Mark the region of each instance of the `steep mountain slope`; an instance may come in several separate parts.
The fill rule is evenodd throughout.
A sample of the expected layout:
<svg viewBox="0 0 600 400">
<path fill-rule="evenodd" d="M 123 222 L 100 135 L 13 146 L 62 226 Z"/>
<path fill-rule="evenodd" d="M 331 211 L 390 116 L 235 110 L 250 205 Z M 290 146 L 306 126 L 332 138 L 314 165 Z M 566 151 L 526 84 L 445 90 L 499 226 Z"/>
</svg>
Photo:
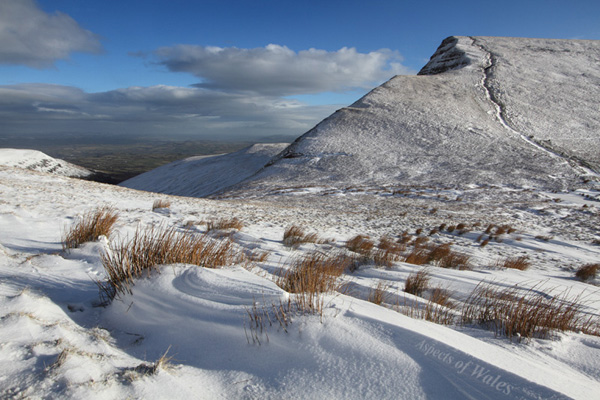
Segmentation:
<svg viewBox="0 0 600 400">
<path fill-rule="evenodd" d="M 53 158 L 39 151 L 33 150 L 14 149 L 6 148 L 0 148 L 0 165 L 14 167 L 66 176 L 84 178 L 91 176 L 93 173 L 85 168 L 69 163 L 63 160 Z"/>
<path fill-rule="evenodd" d="M 217 156 L 204 156 L 192 157 L 171 163 L 137 176 L 121 183 L 120 186 L 142 190 L 175 195 L 195 197 L 204 197 L 237 183 L 252 175 L 268 162 L 271 158 L 284 149 L 288 144 L 256 144 L 233 153 Z"/>
<path fill-rule="evenodd" d="M 418 76 L 396 76 L 348 107 L 339 110 L 302 136 L 254 176 L 235 188 L 243 191 L 305 186 L 335 187 L 396 185 L 447 186 L 488 185 L 530 186 L 563 189 L 591 179 L 596 181 L 600 163 L 600 115 L 596 102 L 600 95 L 600 41 L 585 41 L 475 37 L 450 37 L 443 42 Z"/>
</svg>

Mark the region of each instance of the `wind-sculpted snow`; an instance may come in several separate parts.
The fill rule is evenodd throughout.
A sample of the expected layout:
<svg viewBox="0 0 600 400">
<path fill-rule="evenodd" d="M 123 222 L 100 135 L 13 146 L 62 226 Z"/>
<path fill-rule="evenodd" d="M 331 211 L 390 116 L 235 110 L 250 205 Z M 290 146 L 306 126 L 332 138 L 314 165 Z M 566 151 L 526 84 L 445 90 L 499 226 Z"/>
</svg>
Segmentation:
<svg viewBox="0 0 600 400">
<path fill-rule="evenodd" d="M 396 76 L 348 107 L 339 110 L 302 136 L 258 173 L 236 188 L 243 190 L 330 184 L 338 187 L 408 185 L 433 186 L 504 185 L 522 187 L 530 186 L 560 189 L 574 186 L 588 180 L 597 180 L 600 154 L 600 112 L 596 103 L 600 95 L 600 41 L 452 37 L 444 41 L 430 61 L 417 76 Z"/>
<path fill-rule="evenodd" d="M 161 195 L 170 202 L 169 212 L 152 212 L 155 194 L 0 165 L 0 377 L 0 398 L 149 399 L 278 399 L 287 398 L 326 399 L 514 399 L 593 399 L 600 390 L 600 337 L 578 332 L 557 332 L 550 339 L 512 340 L 485 329 L 485 325 L 460 323 L 460 306 L 482 280 L 500 287 L 532 287 L 548 296 L 565 291 L 575 296 L 581 293 L 583 310 L 593 319 L 600 313 L 600 293 L 591 285 L 573 278 L 574 267 L 599 260 L 598 227 L 600 192 L 584 191 L 558 194 L 496 187 L 444 190 L 422 189 L 396 193 L 389 192 L 334 191 L 312 195 L 310 187 L 265 198 L 222 201 Z M 447 289 L 456 308 L 456 321 L 448 326 L 404 316 L 402 305 L 427 301 L 402 291 L 407 278 L 423 267 L 397 260 L 384 269 L 367 260 L 355 271 L 345 271 L 339 279 L 349 285 L 323 297 L 323 315 L 293 310 L 295 296 L 274 283 L 297 260 L 316 251 L 331 254 L 343 251 L 348 239 L 359 233 L 396 241 L 404 230 L 431 244 L 451 243 L 453 249 L 471 256 L 473 270 L 448 269 L 430 265 L 431 287 Z M 97 283 L 107 279 L 101 258 L 143 228 L 169 226 L 198 236 L 209 235 L 215 240 L 230 240 L 235 249 L 266 255 L 264 259 L 211 269 L 187 264 L 156 265 L 157 270 L 135 279 L 130 292 L 121 294 L 109 304 L 101 303 Z M 110 205 L 119 216 L 114 235 L 62 252 L 61 234 L 88 211 Z M 291 249 L 282 242 L 286 226 L 300 225 L 328 240 L 324 244 L 306 243 Z M 245 223 L 241 231 L 208 232 L 208 220 L 236 217 Z M 483 247 L 478 238 L 490 223 L 511 224 L 517 231 L 500 235 Z M 517 255 L 527 256 L 533 266 L 526 271 L 494 267 L 499 260 Z M 443 223 L 467 223 L 472 230 L 458 233 L 447 230 L 416 236 L 417 228 L 427 232 Z M 383 283 L 387 298 L 381 306 L 366 301 L 371 291 Z M 287 325 L 281 324 L 272 309 L 288 305 L 291 299 L 292 308 L 285 310 Z M 261 320 L 262 327 L 251 324 L 252 313 Z"/>
<path fill-rule="evenodd" d="M 132 178 L 120 184 L 122 186 L 135 189 L 175 195 L 197 197 L 204 197 L 239 182 L 255 173 L 274 156 L 285 148 L 288 144 L 257 144 L 233 153 L 217 156 L 205 156 L 193 157 L 171 163 Z"/>
<path fill-rule="evenodd" d="M 22 168 L 36 171 L 56 174 L 66 176 L 84 178 L 90 176 L 92 172 L 80 167 L 59 159 L 55 159 L 39 151 L 33 150 L 29 150 L 2 148 L 0 151 L 0 165 Z"/>
</svg>

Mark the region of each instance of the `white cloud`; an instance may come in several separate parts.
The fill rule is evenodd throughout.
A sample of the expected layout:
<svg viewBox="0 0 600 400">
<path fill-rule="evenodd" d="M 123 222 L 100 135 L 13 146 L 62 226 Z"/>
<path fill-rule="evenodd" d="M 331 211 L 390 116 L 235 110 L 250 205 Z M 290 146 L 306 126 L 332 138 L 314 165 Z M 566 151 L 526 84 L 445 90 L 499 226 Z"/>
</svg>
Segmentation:
<svg viewBox="0 0 600 400">
<path fill-rule="evenodd" d="M 52 66 L 56 60 L 68 58 L 72 52 L 89 52 L 96 53 L 101 51 L 102 47 L 97 36 L 91 32 L 82 28 L 79 24 L 68 15 L 58 12 L 52 14 L 44 13 L 33 0 L 0 0 L 0 64 L 25 65 L 37 68 Z"/>
<path fill-rule="evenodd" d="M 245 91 L 280 96 L 344 91 L 357 88 L 369 88 L 397 74 L 413 73 L 401 64 L 402 58 L 398 52 L 385 49 L 360 54 L 355 48 L 343 48 L 337 51 L 329 51 L 314 49 L 295 52 L 284 46 L 271 44 L 263 48 L 243 49 L 232 47 L 227 48 L 190 45 L 181 45 L 159 48 L 154 53 L 161 63 L 172 71 L 192 73 L 202 80 L 198 87 L 217 89 L 227 91 Z"/>
</svg>

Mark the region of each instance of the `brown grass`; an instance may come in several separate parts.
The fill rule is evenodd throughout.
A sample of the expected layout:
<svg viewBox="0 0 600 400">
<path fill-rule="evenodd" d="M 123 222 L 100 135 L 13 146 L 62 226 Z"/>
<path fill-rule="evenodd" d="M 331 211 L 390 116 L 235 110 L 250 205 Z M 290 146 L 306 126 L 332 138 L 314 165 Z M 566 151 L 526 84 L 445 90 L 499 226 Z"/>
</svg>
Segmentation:
<svg viewBox="0 0 600 400">
<path fill-rule="evenodd" d="M 504 335 L 510 338 L 548 338 L 556 331 L 570 331 L 581 332 L 594 335 L 600 335 L 600 322 L 597 316 L 585 314 L 581 295 L 570 297 L 568 291 L 554 296 L 547 294 L 548 290 L 536 286 L 526 291 L 516 286 L 505 288 L 495 287 L 490 283 L 481 282 L 465 302 L 462 312 L 462 323 L 477 323 L 482 324 L 494 331 L 496 335 Z"/>
<path fill-rule="evenodd" d="M 112 207 L 102 207 L 92 211 L 88 212 L 81 217 L 63 234 L 62 243 L 63 250 L 77 247 L 83 243 L 96 240 L 103 235 L 109 238 L 113 230 L 114 226 L 118 219 L 118 214 Z"/>
<path fill-rule="evenodd" d="M 388 250 L 381 249 L 377 249 L 371 252 L 371 257 L 376 267 L 377 266 L 384 267 L 388 268 L 392 266 L 394 262 L 400 261 L 400 253 L 393 249 L 386 249 Z"/>
<path fill-rule="evenodd" d="M 419 319 L 424 319 L 431 322 L 444 325 L 450 325 L 455 323 L 456 317 L 455 311 L 451 307 L 447 307 L 439 304 L 431 300 L 426 301 L 424 304 L 416 299 L 409 300 L 405 296 L 403 305 L 397 304 L 396 308 L 397 311 L 412 318 Z"/>
<path fill-rule="evenodd" d="M 428 287 L 430 276 L 429 272 L 425 269 L 421 269 L 421 270 L 408 276 L 408 277 L 405 283 L 404 291 L 413 295 L 420 296 Z"/>
<path fill-rule="evenodd" d="M 328 243 L 329 241 L 321 238 L 315 233 L 305 233 L 305 231 L 301 226 L 293 225 L 285 229 L 283 236 L 283 242 L 285 246 L 292 247 L 296 247 L 302 244 L 306 243 L 310 243 L 321 244 Z"/>
<path fill-rule="evenodd" d="M 431 291 L 429 298 L 430 301 L 437 304 L 450 309 L 454 309 L 455 307 L 454 303 L 450 300 L 451 296 L 451 292 L 448 290 L 441 287 L 434 287 Z"/>
<path fill-rule="evenodd" d="M 470 256 L 465 254 L 452 251 L 451 250 L 448 254 L 440 259 L 437 264 L 439 267 L 463 270 L 471 270 Z"/>
<path fill-rule="evenodd" d="M 498 267 L 504 268 L 517 269 L 523 271 L 528 269 L 531 265 L 531 263 L 526 256 L 520 256 L 518 257 L 510 257 L 498 262 Z"/>
<path fill-rule="evenodd" d="M 386 302 L 388 298 L 387 290 L 389 289 L 390 285 L 380 281 L 376 286 L 370 289 L 367 300 L 375 304 L 380 305 Z"/>
<path fill-rule="evenodd" d="M 299 310 L 303 312 L 322 314 L 323 308 L 323 294 L 337 291 L 340 287 L 337 281 L 339 276 L 350 266 L 352 259 L 344 254 L 339 254 L 330 256 L 319 252 L 313 252 L 295 260 L 290 268 L 286 269 L 282 268 L 276 280 L 276 284 L 287 292 L 296 294 L 295 298 L 295 302 Z"/>
<path fill-rule="evenodd" d="M 154 211 L 157 209 L 165 208 L 169 208 L 171 205 L 170 201 L 162 199 L 158 199 L 153 202 L 152 210 Z"/>
<path fill-rule="evenodd" d="M 427 250 L 422 248 L 415 248 L 405 257 L 404 262 L 416 265 L 422 265 L 426 264 L 429 260 L 429 255 Z"/>
<path fill-rule="evenodd" d="M 576 271 L 575 276 L 583 281 L 586 281 L 591 280 L 596 278 L 597 274 L 600 269 L 600 264 L 586 264 L 581 267 Z"/>
<path fill-rule="evenodd" d="M 346 243 L 346 247 L 351 251 L 358 253 L 362 255 L 369 256 L 371 251 L 374 247 L 374 243 L 368 236 L 362 235 L 357 235 L 350 239 Z"/>
<path fill-rule="evenodd" d="M 215 240 L 206 236 L 196 235 L 188 231 L 180 232 L 175 228 L 151 226 L 145 229 L 138 229 L 130 240 L 124 240 L 119 243 L 111 243 L 109 250 L 102 255 L 102 262 L 107 274 L 107 282 L 98 283 L 105 301 L 111 301 L 115 296 L 126 292 L 131 293 L 131 287 L 136 279 L 149 274 L 160 266 L 165 264 L 186 263 L 211 268 L 215 268 L 241 261 L 241 256 L 234 251 L 233 243 L 229 240 Z"/>
<path fill-rule="evenodd" d="M 219 230 L 226 230 L 230 229 L 235 230 L 241 230 L 244 226 L 243 222 L 234 216 L 233 218 L 224 218 L 217 220 L 212 220 L 207 222 L 207 232 Z"/>
</svg>

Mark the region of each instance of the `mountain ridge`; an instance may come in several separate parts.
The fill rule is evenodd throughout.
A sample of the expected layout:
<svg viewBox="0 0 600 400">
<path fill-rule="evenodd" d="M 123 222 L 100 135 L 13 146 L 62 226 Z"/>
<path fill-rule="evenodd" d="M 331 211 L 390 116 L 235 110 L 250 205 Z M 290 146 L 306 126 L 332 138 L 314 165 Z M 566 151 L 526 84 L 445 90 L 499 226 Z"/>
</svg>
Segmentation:
<svg viewBox="0 0 600 400">
<path fill-rule="evenodd" d="M 324 185 L 341 187 L 355 185 L 416 185 L 451 186 L 482 185 L 535 186 L 558 190 L 569 188 L 590 180 L 597 180 L 600 169 L 600 115 L 594 108 L 596 98 L 600 98 L 600 69 L 591 60 L 600 55 L 600 41 L 591 41 L 453 36 L 444 40 L 417 76 L 396 76 L 367 94 L 350 106 L 337 111 L 300 137 L 253 176 L 235 187 L 236 194 L 246 190 L 259 191 L 274 187 Z M 562 125 L 584 127 L 574 139 Z M 575 107 L 563 107 L 570 102 Z"/>
</svg>

